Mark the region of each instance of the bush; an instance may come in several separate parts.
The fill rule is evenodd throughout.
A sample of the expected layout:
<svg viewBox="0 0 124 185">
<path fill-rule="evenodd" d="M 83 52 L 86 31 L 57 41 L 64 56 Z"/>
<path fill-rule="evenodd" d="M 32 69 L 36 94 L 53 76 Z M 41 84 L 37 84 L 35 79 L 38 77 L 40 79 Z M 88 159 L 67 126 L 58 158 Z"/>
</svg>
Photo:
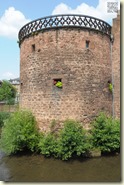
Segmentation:
<svg viewBox="0 0 124 185">
<path fill-rule="evenodd" d="M 119 150 L 120 146 L 120 125 L 119 120 L 113 119 L 111 117 L 107 117 L 104 113 L 101 113 L 96 119 L 93 124 L 93 129 L 91 130 L 93 145 L 95 148 L 99 148 L 100 149 L 102 153 L 107 152 L 114 152 Z"/>
<path fill-rule="evenodd" d="M 23 151 L 23 150 L 27 149 L 33 152 L 39 152 L 47 157 L 52 156 L 59 158 L 63 160 L 67 160 L 75 155 L 79 156 L 85 154 L 91 150 L 89 149 L 99 149 L 103 152 L 114 152 L 119 150 L 120 146 L 120 125 L 119 121 L 106 116 L 102 113 L 97 117 L 93 123 L 93 128 L 89 132 L 83 129 L 81 124 L 73 120 L 66 120 L 62 129 L 58 132 L 53 132 L 55 125 L 56 127 L 56 122 L 54 121 L 51 126 L 51 132 L 46 134 L 40 133 L 39 134 L 35 119 L 31 112 L 27 111 L 17 111 L 19 112 L 12 113 L 6 120 L 4 119 L 5 115 L 3 116 L 4 124 L 2 128 L 1 138 L 0 143 L 1 149 L 5 152 L 9 154 L 13 154 L 19 151 Z"/>
<path fill-rule="evenodd" d="M 9 112 L 0 112 L 0 127 L 1 127 L 4 125 L 4 121 L 9 118 L 10 114 Z"/>
<path fill-rule="evenodd" d="M 62 160 L 66 160 L 70 158 L 75 154 L 79 156 L 82 154 L 86 153 L 89 149 L 90 148 L 90 144 L 88 142 L 88 136 L 82 127 L 79 123 L 72 120 L 68 120 L 64 122 L 64 126 L 61 130 L 57 135 L 52 133 L 42 134 L 41 138 L 38 145 L 38 148 L 41 154 L 43 154 L 48 157 L 49 156 L 53 156 L 57 158 L 61 158 Z"/>
<path fill-rule="evenodd" d="M 16 95 L 16 91 L 17 91 L 15 87 L 8 81 L 3 80 L 2 82 L 2 86 L 0 88 L 0 101 L 7 101 L 8 104 L 12 104 L 11 103 L 13 104 L 13 99 L 15 99 Z"/>
<path fill-rule="evenodd" d="M 56 149 L 57 143 L 56 139 L 53 134 L 49 133 L 45 134 L 41 134 L 40 141 L 39 139 L 38 149 L 40 152 L 42 154 L 48 157 L 54 155 Z"/>
<path fill-rule="evenodd" d="M 64 122 L 64 127 L 60 132 L 59 138 L 58 141 L 56 150 L 54 155 L 61 158 L 62 160 L 66 160 L 70 158 L 75 154 L 78 156 L 85 153 L 90 149 L 90 145 L 88 141 L 89 138 L 85 131 L 80 124 L 80 123 L 77 122 L 72 120 L 68 120 Z"/>
<path fill-rule="evenodd" d="M 21 151 L 25 149 L 27 149 L 33 151 L 37 148 L 38 138 L 38 130 L 36 126 L 36 122 L 34 117 L 30 112 L 26 111 L 19 111 L 10 115 L 9 119 L 6 120 L 2 129 L 1 138 L 0 143 L 2 150 L 9 154 L 12 154 L 18 152 L 16 151 Z"/>
</svg>

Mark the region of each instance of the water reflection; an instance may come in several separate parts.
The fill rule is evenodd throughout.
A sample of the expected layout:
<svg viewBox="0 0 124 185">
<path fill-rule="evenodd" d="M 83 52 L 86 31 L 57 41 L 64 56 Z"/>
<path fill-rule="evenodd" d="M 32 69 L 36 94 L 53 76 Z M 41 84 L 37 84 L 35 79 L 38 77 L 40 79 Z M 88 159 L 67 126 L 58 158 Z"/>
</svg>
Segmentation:
<svg viewBox="0 0 124 185">
<path fill-rule="evenodd" d="M 37 155 L 32 156 L 30 155 L 21 155 L 23 156 L 18 156 L 6 157 L 2 158 L 2 161 L 0 165 L 0 180 L 16 182 L 120 182 L 121 179 L 120 156 L 110 156 L 97 158 L 87 159 L 77 159 L 66 162 L 57 159 L 49 158 L 44 158 L 43 156 Z"/>
<path fill-rule="evenodd" d="M 5 155 L 4 153 L 0 151 L 0 181 L 9 181 L 10 177 L 9 172 L 9 170 L 6 165 L 3 161 L 4 160 L 2 160 Z"/>
</svg>

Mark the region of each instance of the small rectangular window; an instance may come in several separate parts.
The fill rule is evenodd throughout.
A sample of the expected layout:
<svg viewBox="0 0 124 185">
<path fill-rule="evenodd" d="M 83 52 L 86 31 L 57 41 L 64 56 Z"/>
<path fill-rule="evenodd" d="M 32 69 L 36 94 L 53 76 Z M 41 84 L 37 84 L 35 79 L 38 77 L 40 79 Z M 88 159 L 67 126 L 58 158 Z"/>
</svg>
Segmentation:
<svg viewBox="0 0 124 185">
<path fill-rule="evenodd" d="M 90 41 L 88 40 L 86 40 L 86 48 L 89 48 L 89 45 Z"/>
<path fill-rule="evenodd" d="M 32 47 L 32 52 L 36 51 L 35 50 L 35 44 L 33 44 Z"/>
</svg>

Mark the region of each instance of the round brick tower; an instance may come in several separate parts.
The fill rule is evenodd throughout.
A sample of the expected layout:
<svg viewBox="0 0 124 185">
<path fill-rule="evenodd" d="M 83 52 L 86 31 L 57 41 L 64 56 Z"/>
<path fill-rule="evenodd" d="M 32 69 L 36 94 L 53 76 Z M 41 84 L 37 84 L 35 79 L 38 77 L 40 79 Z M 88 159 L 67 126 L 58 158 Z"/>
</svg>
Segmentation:
<svg viewBox="0 0 124 185">
<path fill-rule="evenodd" d="M 43 130 L 47 130 L 52 120 L 57 120 L 62 121 L 66 119 L 72 119 L 81 121 L 86 126 L 99 112 L 104 111 L 111 114 L 112 110 L 112 95 L 108 88 L 108 81 L 111 80 L 111 66 L 110 41 L 111 29 L 110 25 L 103 21 L 92 17 L 80 15 L 60 15 L 56 16 L 52 16 L 38 19 L 29 23 L 22 28 L 19 33 L 20 55 L 20 75 L 21 87 L 20 106 L 23 108 L 30 109 L 35 115 L 41 129 Z"/>
</svg>

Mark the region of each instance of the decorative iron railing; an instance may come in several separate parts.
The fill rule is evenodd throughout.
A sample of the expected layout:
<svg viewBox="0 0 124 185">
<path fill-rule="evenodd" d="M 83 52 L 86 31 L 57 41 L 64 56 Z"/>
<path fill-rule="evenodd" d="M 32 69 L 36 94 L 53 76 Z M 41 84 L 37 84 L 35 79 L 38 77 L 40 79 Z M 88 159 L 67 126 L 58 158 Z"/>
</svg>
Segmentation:
<svg viewBox="0 0 124 185">
<path fill-rule="evenodd" d="M 104 21 L 90 16 L 82 15 L 71 15 L 65 14 L 67 15 L 58 15 L 45 17 L 32 21 L 25 25 L 20 29 L 18 37 L 19 37 L 19 42 L 21 43 L 25 37 L 27 37 L 34 33 L 38 33 L 38 32 L 43 30 L 46 29 L 62 27 L 77 27 L 89 29 L 96 30 L 108 35 L 109 37 L 111 34 L 111 26 L 107 23 Z"/>
</svg>

